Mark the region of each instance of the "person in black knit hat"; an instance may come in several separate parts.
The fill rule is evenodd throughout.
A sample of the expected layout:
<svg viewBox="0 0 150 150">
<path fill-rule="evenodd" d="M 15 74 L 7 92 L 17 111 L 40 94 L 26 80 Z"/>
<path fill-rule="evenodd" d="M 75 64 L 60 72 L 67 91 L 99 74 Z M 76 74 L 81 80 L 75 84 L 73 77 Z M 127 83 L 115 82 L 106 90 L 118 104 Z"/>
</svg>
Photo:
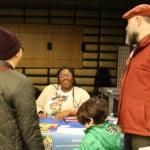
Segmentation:
<svg viewBox="0 0 150 150">
<path fill-rule="evenodd" d="M 14 56 L 19 50 L 21 47 L 21 43 L 16 34 L 13 33 L 5 29 L 1 28 L 0 29 L 0 60 L 7 60 Z"/>
<path fill-rule="evenodd" d="M 36 111 L 35 98 L 33 86 L 29 79 L 21 73 L 15 71 L 14 69 L 20 61 L 22 57 L 22 52 L 21 43 L 19 39 L 16 34 L 0 27 L 0 149 L 7 150 L 44 150 L 43 140 L 40 132 L 38 119 Z"/>
</svg>

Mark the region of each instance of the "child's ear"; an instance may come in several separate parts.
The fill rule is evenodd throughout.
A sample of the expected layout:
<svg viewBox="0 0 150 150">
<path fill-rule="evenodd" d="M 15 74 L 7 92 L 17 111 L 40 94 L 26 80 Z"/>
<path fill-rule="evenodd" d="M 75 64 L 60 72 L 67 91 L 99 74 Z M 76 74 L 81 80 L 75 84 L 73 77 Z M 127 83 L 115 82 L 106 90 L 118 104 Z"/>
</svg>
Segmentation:
<svg viewBox="0 0 150 150">
<path fill-rule="evenodd" d="M 88 128 L 94 125 L 94 121 L 93 118 L 89 117 L 89 121 L 85 123 L 85 127 Z"/>
<path fill-rule="evenodd" d="M 89 125 L 93 125 L 94 123 L 94 122 L 93 118 L 90 117 Z"/>
</svg>

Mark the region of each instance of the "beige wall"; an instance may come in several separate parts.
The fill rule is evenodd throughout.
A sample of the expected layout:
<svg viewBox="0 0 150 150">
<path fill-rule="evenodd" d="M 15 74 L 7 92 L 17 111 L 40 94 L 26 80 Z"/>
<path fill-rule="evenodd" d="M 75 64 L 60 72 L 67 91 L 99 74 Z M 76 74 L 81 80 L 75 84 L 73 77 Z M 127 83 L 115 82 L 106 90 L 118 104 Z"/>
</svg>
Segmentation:
<svg viewBox="0 0 150 150">
<path fill-rule="evenodd" d="M 53 25 L 50 25 L 28 24 L 0 24 L 2 26 L 8 29 L 17 33 L 21 39 L 24 49 L 24 55 L 22 60 L 19 66 L 22 67 L 59 67 L 63 66 L 78 67 L 82 67 L 82 59 L 81 44 L 83 40 L 83 36 L 81 27 L 77 27 L 69 25 L 69 26 L 60 25 L 62 26 Z M 52 50 L 47 50 L 47 45 L 48 41 L 52 43 Z"/>
</svg>

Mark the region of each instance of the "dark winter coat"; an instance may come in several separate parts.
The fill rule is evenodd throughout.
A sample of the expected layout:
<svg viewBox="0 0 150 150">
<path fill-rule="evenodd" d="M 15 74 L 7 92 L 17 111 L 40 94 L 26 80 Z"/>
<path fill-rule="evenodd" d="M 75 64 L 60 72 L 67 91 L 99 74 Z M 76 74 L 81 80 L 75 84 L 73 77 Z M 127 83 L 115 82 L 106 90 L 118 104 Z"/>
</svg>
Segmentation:
<svg viewBox="0 0 150 150">
<path fill-rule="evenodd" d="M 44 148 L 40 131 L 36 112 L 36 108 L 34 94 L 33 87 L 30 81 L 23 75 L 19 73 L 14 70 L 4 62 L 0 60 L 0 150 L 44 150 Z"/>
</svg>

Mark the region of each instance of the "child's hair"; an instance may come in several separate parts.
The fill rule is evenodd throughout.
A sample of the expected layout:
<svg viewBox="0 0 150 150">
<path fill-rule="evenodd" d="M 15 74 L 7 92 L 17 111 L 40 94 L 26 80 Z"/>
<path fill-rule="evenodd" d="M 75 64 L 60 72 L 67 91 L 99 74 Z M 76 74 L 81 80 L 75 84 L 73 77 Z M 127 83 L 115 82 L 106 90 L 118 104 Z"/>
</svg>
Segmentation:
<svg viewBox="0 0 150 150">
<path fill-rule="evenodd" d="M 85 124 L 90 122 L 91 121 L 90 118 L 92 118 L 94 122 L 94 124 L 99 124 L 104 122 L 108 114 L 108 104 L 106 100 L 101 99 L 98 97 L 91 97 L 91 98 L 82 104 L 79 108 L 77 114 L 78 121 L 82 124 L 85 125 Z"/>
</svg>

